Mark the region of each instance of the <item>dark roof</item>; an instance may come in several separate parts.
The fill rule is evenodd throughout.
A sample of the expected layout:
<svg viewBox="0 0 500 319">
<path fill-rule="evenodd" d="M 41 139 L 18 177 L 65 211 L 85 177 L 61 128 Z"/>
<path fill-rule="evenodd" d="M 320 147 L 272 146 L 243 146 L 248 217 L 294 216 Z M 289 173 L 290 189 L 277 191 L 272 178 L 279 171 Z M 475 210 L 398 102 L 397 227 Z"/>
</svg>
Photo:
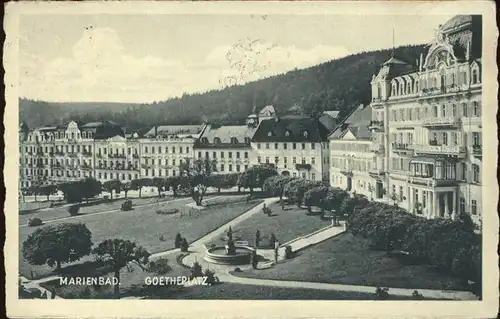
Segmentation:
<svg viewBox="0 0 500 319">
<path fill-rule="evenodd" d="M 319 120 L 324 127 L 330 132 L 331 132 L 336 128 L 337 124 L 337 119 L 333 117 L 328 114 L 323 114 L 319 119 Z M 339 111 L 334 111 L 337 112 Z"/>
<path fill-rule="evenodd" d="M 245 125 L 227 125 L 219 126 L 209 125 L 204 131 L 200 138 L 200 139 L 207 138 L 209 143 L 214 143 L 214 139 L 216 138 L 220 139 L 220 143 L 231 143 L 231 138 L 236 138 L 240 144 L 241 143 L 245 142 L 245 138 L 252 138 L 256 129 L 257 128 Z"/>
<path fill-rule="evenodd" d="M 360 106 L 351 113 L 332 133 L 329 138 L 332 139 L 339 139 L 343 137 L 347 132 L 351 132 L 356 138 L 361 139 L 371 139 L 371 133 L 368 127 L 372 119 L 372 110 L 371 106 L 364 107 Z"/>
<path fill-rule="evenodd" d="M 382 77 L 382 76 L 391 77 L 396 77 L 405 74 L 411 73 L 417 70 L 413 65 L 395 57 L 393 53 L 389 59 L 382 64 L 377 76 Z"/>
<path fill-rule="evenodd" d="M 157 126 L 152 128 L 143 135 L 146 137 L 155 137 L 156 135 L 161 136 L 185 135 L 195 135 L 195 137 L 203 131 L 203 125 L 165 125 L 163 126 Z M 156 129 L 156 134 L 155 132 Z"/>
<path fill-rule="evenodd" d="M 252 141 L 257 142 L 321 142 L 327 140 L 328 130 L 323 126 L 319 120 L 308 117 L 297 117 L 295 118 L 286 117 L 282 118 L 270 119 L 261 121 L 253 137 Z M 303 133 L 307 131 L 307 135 Z"/>
</svg>

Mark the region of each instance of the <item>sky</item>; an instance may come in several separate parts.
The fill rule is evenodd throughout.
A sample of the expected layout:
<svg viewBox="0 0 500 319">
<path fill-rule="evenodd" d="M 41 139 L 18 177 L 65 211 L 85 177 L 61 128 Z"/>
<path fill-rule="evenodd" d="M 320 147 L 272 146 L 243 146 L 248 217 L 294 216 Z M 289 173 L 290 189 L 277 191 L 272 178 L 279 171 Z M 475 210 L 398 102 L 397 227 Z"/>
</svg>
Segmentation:
<svg viewBox="0 0 500 319">
<path fill-rule="evenodd" d="M 24 15 L 20 17 L 19 32 L 19 81 L 21 97 L 49 101 L 85 101 L 146 103 L 163 100 L 187 93 L 202 92 L 231 85 L 244 83 L 295 69 L 303 68 L 364 51 L 389 48 L 402 45 L 428 43 L 432 41 L 438 24 L 444 24 L 451 16 L 427 15 L 356 16 L 340 15 L 195 15 L 140 14 L 134 15 L 67 15 Z"/>
</svg>

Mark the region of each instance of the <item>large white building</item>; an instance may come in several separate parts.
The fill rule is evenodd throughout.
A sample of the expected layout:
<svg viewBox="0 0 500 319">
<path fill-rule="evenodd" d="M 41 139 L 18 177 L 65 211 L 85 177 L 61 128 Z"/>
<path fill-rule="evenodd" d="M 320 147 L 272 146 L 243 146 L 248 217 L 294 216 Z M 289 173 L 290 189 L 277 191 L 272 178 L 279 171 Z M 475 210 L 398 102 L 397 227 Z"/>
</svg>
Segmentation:
<svg viewBox="0 0 500 319">
<path fill-rule="evenodd" d="M 313 180 L 328 180 L 329 174 L 329 166 L 328 142 L 327 137 L 329 132 L 321 123 L 318 119 L 302 116 L 283 116 L 285 117 L 274 116 L 273 118 L 261 120 L 257 129 L 253 136 L 251 145 L 255 155 L 252 159 L 252 165 L 264 164 L 274 164 L 280 174 L 306 178 Z"/>
<path fill-rule="evenodd" d="M 473 220 L 479 222 L 481 213 L 481 180 L 482 158 L 481 117 L 482 98 L 481 61 L 481 16 L 457 16 L 438 28 L 435 40 L 430 46 L 425 57 L 413 64 L 393 56 L 383 64 L 372 80 L 372 102 L 366 112 L 371 114 L 371 122 L 367 126 L 371 132 L 371 136 L 356 137 L 349 133 L 349 122 L 354 122 L 352 126 L 366 126 L 366 117 L 360 122 L 354 119 L 360 112 L 354 112 L 350 118 L 331 135 L 332 165 L 340 168 L 332 168 L 332 181 L 338 180 L 357 191 L 373 194 L 375 198 L 396 201 L 408 210 L 430 218 L 441 217 L 452 217 L 461 212 L 469 213 Z M 361 184 L 367 170 L 371 178 L 364 178 L 368 184 L 374 186 L 373 192 L 368 192 L 366 188 L 357 188 L 358 180 Z M 356 148 L 355 153 L 342 155 L 343 143 L 347 149 Z M 366 164 L 356 167 L 351 164 L 362 156 Z M 346 172 L 345 177 L 338 179 L 333 174 L 337 170 Z M 369 147 L 373 155 L 363 155 Z M 352 140 L 350 144 L 344 142 L 346 136 Z"/>
</svg>

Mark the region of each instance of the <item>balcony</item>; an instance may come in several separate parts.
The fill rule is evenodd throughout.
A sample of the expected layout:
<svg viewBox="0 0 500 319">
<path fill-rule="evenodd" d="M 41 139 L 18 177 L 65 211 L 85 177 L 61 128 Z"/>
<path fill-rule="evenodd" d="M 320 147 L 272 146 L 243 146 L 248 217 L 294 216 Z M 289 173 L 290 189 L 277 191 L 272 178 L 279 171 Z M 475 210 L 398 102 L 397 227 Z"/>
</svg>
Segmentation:
<svg viewBox="0 0 500 319">
<path fill-rule="evenodd" d="M 408 176 L 407 182 L 410 184 L 429 187 L 437 187 L 456 186 L 458 182 L 456 179 L 437 179 L 433 177 Z"/>
<path fill-rule="evenodd" d="M 138 159 L 139 157 L 139 155 L 137 154 L 133 154 L 133 156 L 131 156 L 135 159 Z"/>
<path fill-rule="evenodd" d="M 352 169 L 343 169 L 339 172 L 342 174 L 346 176 L 351 177 L 353 176 Z"/>
<path fill-rule="evenodd" d="M 383 131 L 384 129 L 384 122 L 382 121 L 371 120 L 369 126 L 367 127 L 371 130 Z"/>
<path fill-rule="evenodd" d="M 86 157 L 91 157 L 92 155 L 92 153 L 90 152 L 82 152 L 82 155 Z"/>
<path fill-rule="evenodd" d="M 142 163 L 141 168 L 146 169 L 152 168 L 151 167 L 151 165 L 147 164 L 143 164 Z"/>
<path fill-rule="evenodd" d="M 75 153 L 69 153 L 68 156 L 71 157 L 77 157 L 77 154 Z"/>
<path fill-rule="evenodd" d="M 482 145 L 473 145 L 472 148 L 472 155 L 477 158 L 481 159 L 482 157 Z"/>
<path fill-rule="evenodd" d="M 392 151 L 396 153 L 408 153 L 413 151 L 411 145 L 404 143 L 392 143 Z"/>
<path fill-rule="evenodd" d="M 456 127 L 460 125 L 460 118 L 456 117 L 435 117 L 431 118 L 427 118 L 422 121 L 422 126 L 427 127 Z"/>
<path fill-rule="evenodd" d="M 296 170 L 310 170 L 312 168 L 311 165 L 312 164 L 296 164 Z"/>
<path fill-rule="evenodd" d="M 465 157 L 466 153 L 465 147 L 454 145 L 411 145 L 416 154 L 422 154 L 443 155 L 447 155 L 461 157 L 459 158 Z M 429 144 L 434 144 L 433 142 Z"/>
<path fill-rule="evenodd" d="M 370 146 L 370 151 L 379 154 L 383 154 L 385 152 L 385 148 L 383 144 L 377 142 L 373 142 Z"/>
<path fill-rule="evenodd" d="M 381 168 L 372 168 L 374 169 L 370 169 L 368 173 L 373 178 L 379 178 L 385 175 L 385 171 Z"/>
</svg>

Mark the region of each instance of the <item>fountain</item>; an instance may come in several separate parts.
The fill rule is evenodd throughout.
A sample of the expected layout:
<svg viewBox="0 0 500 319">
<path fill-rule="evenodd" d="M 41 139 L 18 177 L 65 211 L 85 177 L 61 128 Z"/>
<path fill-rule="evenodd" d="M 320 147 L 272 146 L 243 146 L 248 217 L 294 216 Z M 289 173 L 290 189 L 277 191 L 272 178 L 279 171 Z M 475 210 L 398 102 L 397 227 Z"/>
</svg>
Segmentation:
<svg viewBox="0 0 500 319">
<path fill-rule="evenodd" d="M 223 247 L 216 247 L 208 248 L 204 258 L 205 261 L 216 264 L 235 265 L 242 265 L 249 264 L 251 260 L 251 255 L 254 248 L 248 246 L 248 242 L 234 242 L 232 236 L 232 231 L 231 226 L 227 233 L 227 244 Z"/>
</svg>

